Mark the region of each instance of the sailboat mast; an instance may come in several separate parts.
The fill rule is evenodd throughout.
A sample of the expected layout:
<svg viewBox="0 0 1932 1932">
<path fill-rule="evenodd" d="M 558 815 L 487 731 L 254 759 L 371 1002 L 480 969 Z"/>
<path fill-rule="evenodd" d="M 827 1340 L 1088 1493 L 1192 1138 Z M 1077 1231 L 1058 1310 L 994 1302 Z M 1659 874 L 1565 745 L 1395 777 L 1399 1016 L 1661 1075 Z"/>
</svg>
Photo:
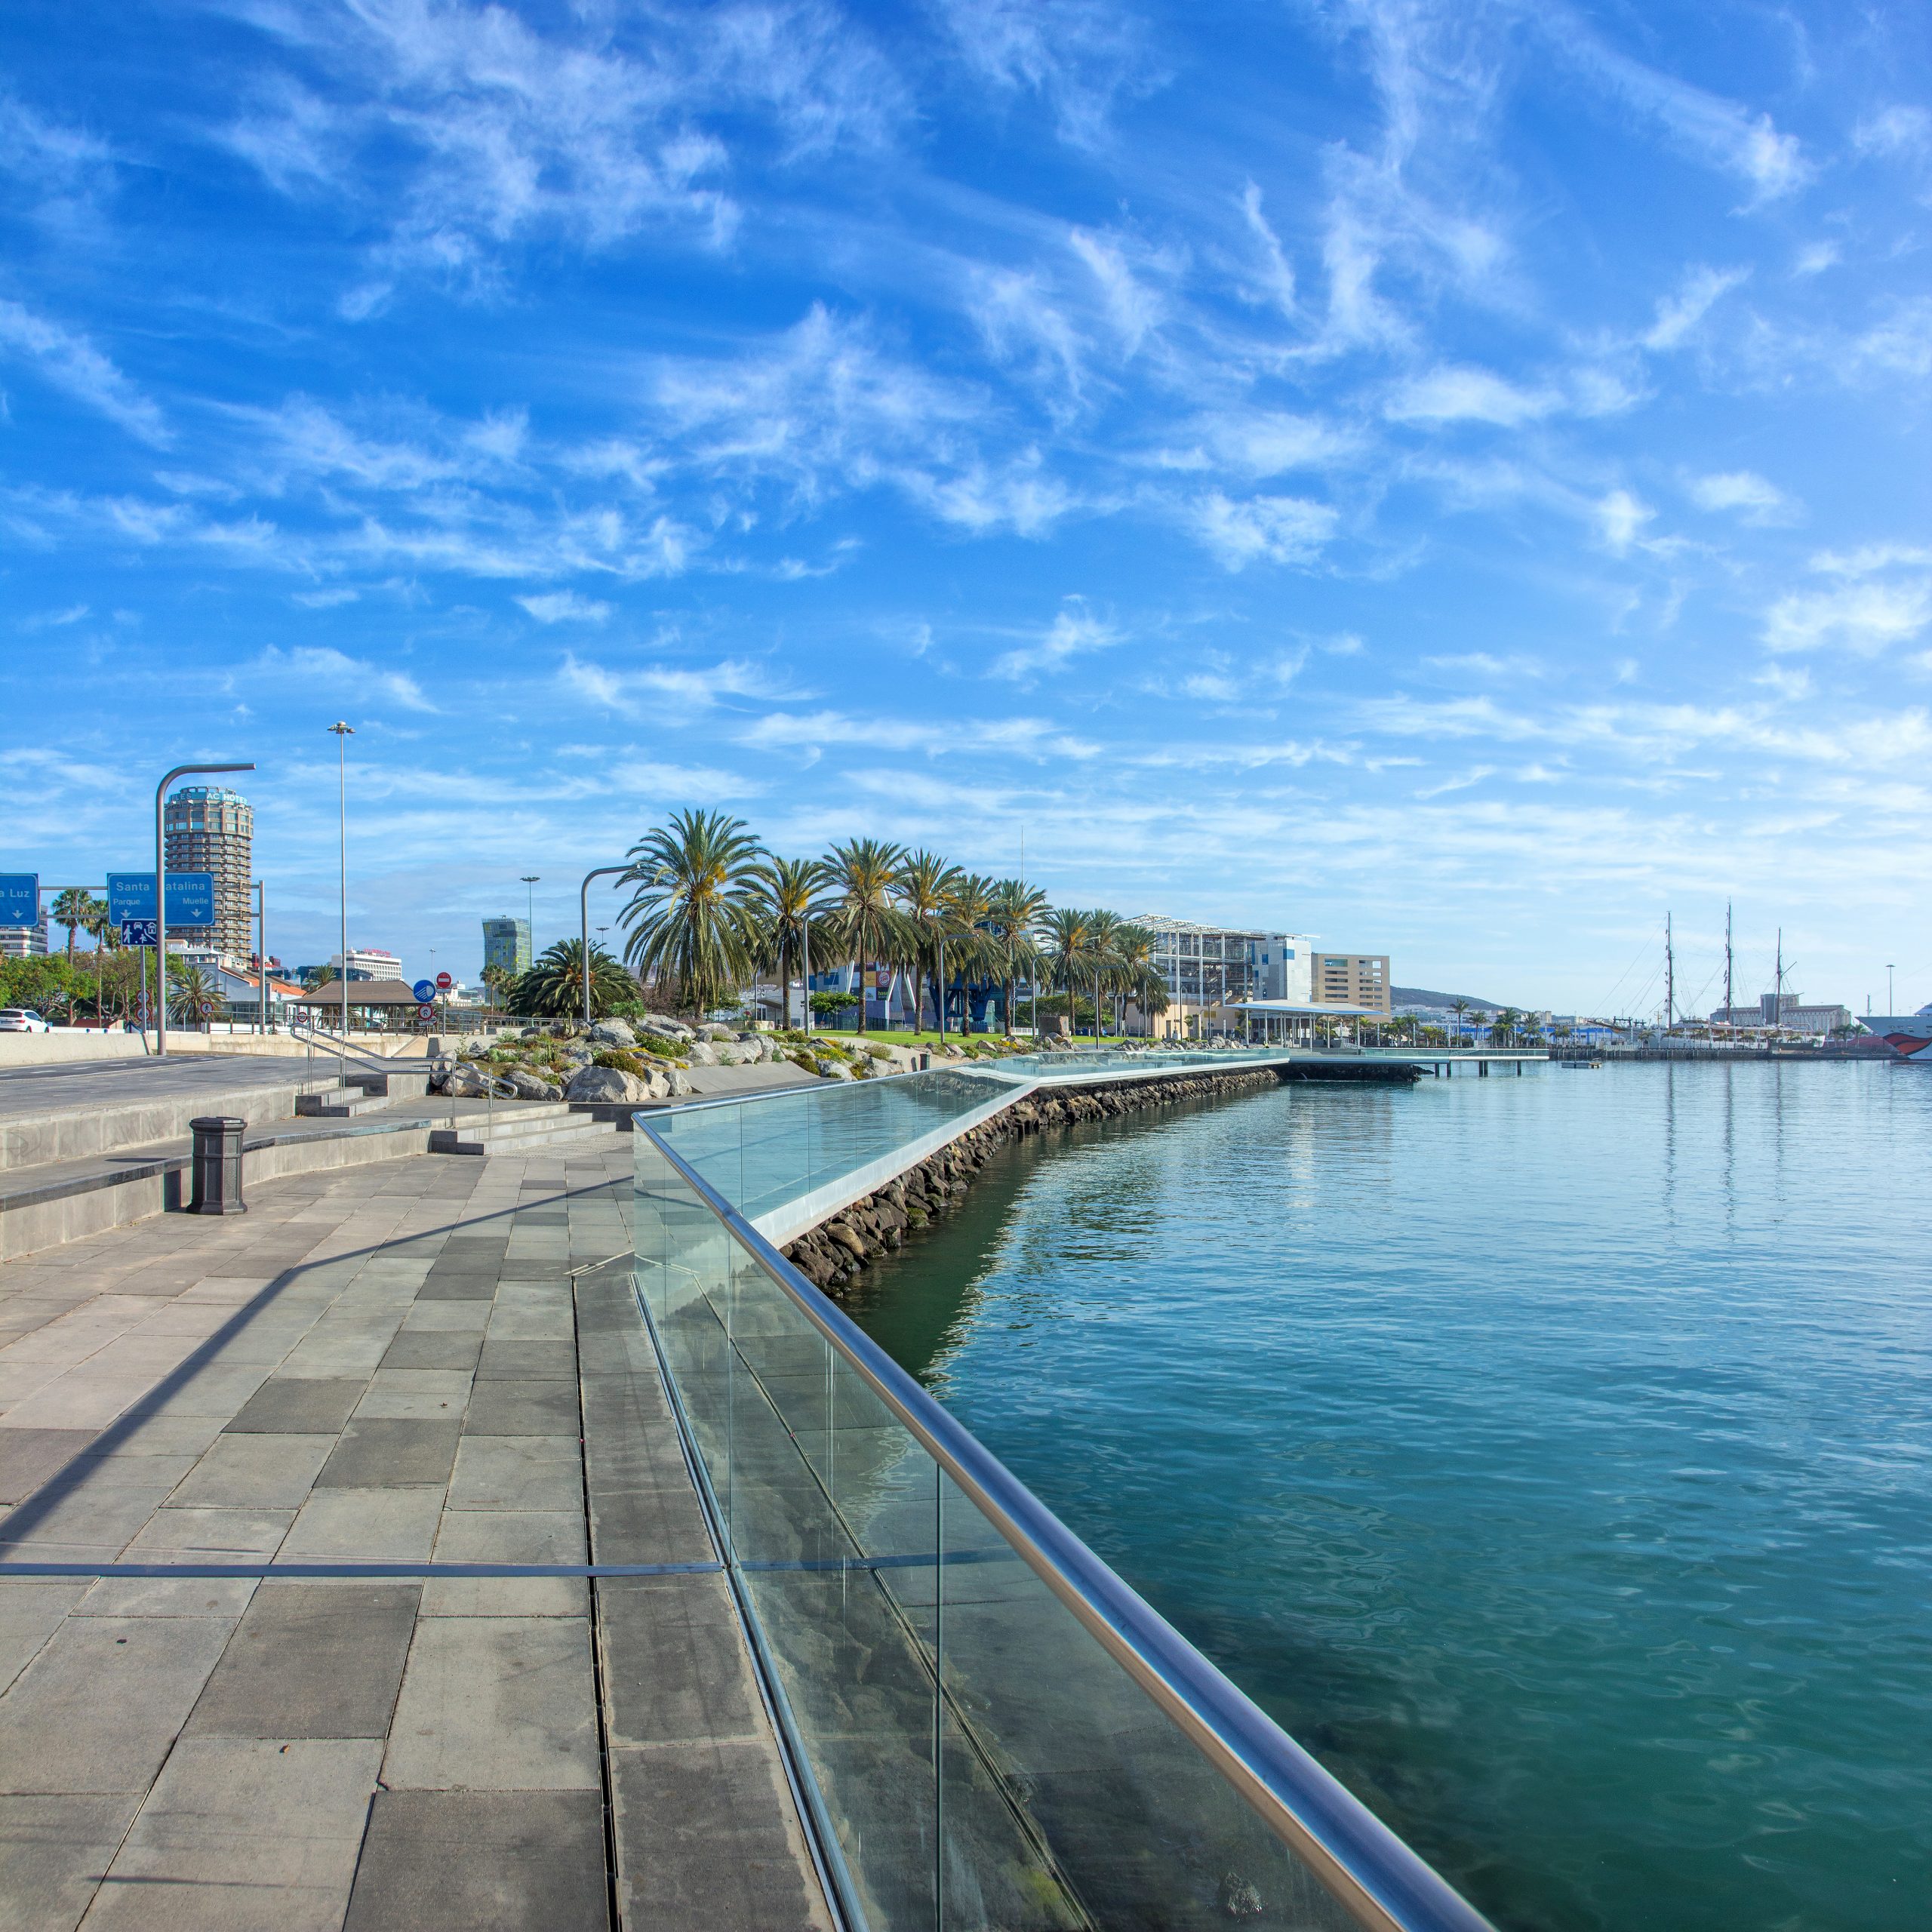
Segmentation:
<svg viewBox="0 0 1932 1932">
<path fill-rule="evenodd" d="M 1726 923 L 1724 997 L 1727 1024 L 1731 1023 L 1731 1010 L 1734 1002 L 1733 974 L 1732 912 L 1731 903 L 1727 900 Z"/>
<path fill-rule="evenodd" d="M 1674 957 L 1671 913 L 1666 912 L 1666 1033 L 1674 1028 Z"/>
</svg>

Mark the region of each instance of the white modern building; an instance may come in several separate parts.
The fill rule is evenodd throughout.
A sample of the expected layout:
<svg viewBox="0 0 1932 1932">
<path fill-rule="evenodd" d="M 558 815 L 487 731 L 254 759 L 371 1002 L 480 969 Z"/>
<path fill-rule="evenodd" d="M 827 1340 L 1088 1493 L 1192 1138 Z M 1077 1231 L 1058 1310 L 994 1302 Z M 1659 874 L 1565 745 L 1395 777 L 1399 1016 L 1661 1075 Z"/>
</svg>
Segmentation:
<svg viewBox="0 0 1932 1932">
<path fill-rule="evenodd" d="M 36 925 L 13 927 L 0 925 L 0 958 L 45 956 L 49 952 L 48 922 L 46 912 L 43 911 Z"/>
<path fill-rule="evenodd" d="M 398 956 L 382 948 L 351 948 L 348 952 L 348 971 L 343 973 L 343 956 L 340 952 L 331 956 L 329 963 L 337 975 L 352 981 L 398 981 L 404 979 L 401 962 Z"/>
</svg>

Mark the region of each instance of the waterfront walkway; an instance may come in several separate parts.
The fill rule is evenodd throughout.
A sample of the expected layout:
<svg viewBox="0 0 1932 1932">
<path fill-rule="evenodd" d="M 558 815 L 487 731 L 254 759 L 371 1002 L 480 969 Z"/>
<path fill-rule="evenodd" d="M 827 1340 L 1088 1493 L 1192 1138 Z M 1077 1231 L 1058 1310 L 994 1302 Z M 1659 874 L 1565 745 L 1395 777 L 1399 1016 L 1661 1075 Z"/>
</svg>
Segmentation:
<svg viewBox="0 0 1932 1932">
<path fill-rule="evenodd" d="M 614 1138 L 525 1156 L 395 1161 L 251 1186 L 246 1217 L 155 1217 L 0 1269 L 0 1564 L 75 1564 L 120 1574 L 0 1578 L 0 1924 L 20 1928 L 399 1928 L 782 1927 L 829 1925 L 737 1621 L 629 1287 L 629 1140 Z M 673 1566 L 660 1574 L 583 1577 L 586 1565 Z"/>
</svg>

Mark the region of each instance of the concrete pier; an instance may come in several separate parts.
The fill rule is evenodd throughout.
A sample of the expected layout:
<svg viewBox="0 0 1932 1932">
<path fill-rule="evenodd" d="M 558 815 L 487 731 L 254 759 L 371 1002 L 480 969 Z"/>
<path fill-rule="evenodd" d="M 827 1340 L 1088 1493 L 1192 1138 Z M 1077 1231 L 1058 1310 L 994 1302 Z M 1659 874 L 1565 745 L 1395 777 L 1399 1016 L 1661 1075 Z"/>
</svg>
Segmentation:
<svg viewBox="0 0 1932 1932">
<path fill-rule="evenodd" d="M 830 1922 L 629 1280 L 629 1143 L 612 1137 L 580 1147 L 473 1161 L 413 1158 L 254 1186 L 245 1217 L 157 1217 L 0 1268 L 0 1924 L 35 1928 L 387 1928 L 824 1927 Z M 23 1566 L 65 1564 L 104 1574 L 25 1574 Z"/>
</svg>

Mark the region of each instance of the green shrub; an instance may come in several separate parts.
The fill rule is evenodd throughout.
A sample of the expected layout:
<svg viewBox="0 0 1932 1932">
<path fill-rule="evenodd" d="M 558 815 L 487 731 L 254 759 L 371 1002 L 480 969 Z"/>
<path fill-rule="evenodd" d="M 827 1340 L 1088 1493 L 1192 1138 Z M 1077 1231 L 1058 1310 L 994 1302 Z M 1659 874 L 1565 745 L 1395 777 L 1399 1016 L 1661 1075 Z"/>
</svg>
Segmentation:
<svg viewBox="0 0 1932 1932">
<path fill-rule="evenodd" d="M 875 1061 L 890 1061 L 894 1057 L 891 1048 L 882 1044 L 867 1043 L 866 1050 Z"/>
<path fill-rule="evenodd" d="M 641 1079 L 648 1078 L 654 1070 L 650 1063 L 636 1053 L 623 1050 L 599 1051 L 594 1055 L 591 1064 L 597 1067 L 623 1071 Z"/>
<path fill-rule="evenodd" d="M 645 1030 L 637 1034 L 638 1050 L 685 1064 L 685 1048 L 681 1043 L 668 1036 Z"/>
</svg>

